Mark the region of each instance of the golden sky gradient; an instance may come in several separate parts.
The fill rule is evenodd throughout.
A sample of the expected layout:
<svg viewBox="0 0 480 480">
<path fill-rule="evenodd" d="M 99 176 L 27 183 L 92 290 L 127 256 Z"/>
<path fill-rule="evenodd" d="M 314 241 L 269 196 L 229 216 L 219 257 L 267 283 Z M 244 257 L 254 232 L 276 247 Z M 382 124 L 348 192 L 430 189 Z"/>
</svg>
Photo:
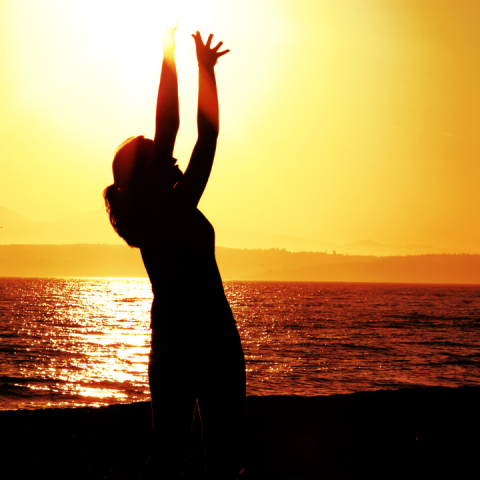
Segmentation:
<svg viewBox="0 0 480 480">
<path fill-rule="evenodd" d="M 211 32 L 231 50 L 216 66 L 220 97 L 221 131 L 213 173 L 200 207 L 212 223 L 246 230 L 287 234 L 324 242 L 347 243 L 368 238 L 390 244 L 424 244 L 480 250 L 480 3 L 476 0 L 204 0 L 176 1 L 173 7 L 158 0 L 3 0 L 0 4 L 0 125 L 0 205 L 34 220 L 51 220 L 84 213 L 102 207 L 101 191 L 111 180 L 111 159 L 116 146 L 130 135 L 153 135 L 156 94 L 161 64 L 161 26 L 181 18 L 176 37 L 181 109 L 181 125 L 175 153 L 184 168 L 196 139 L 197 62 L 191 33 L 198 29 L 206 35 Z"/>
</svg>

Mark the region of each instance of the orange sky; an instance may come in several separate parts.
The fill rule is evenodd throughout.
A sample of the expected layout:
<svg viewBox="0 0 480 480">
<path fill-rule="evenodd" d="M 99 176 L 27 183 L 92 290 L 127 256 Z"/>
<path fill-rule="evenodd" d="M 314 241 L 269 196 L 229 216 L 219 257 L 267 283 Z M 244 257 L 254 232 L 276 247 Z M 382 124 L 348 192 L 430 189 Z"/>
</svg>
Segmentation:
<svg viewBox="0 0 480 480">
<path fill-rule="evenodd" d="M 177 0 L 175 9 L 158 0 L 107 1 L 103 0 L 3 0 L 0 4 L 0 55 L 3 70 L 0 80 L 0 205 L 34 220 L 52 220 L 97 209 L 102 205 L 101 190 L 111 181 L 111 158 L 117 145 L 130 135 L 153 134 L 156 90 L 161 62 L 161 26 L 179 16 L 177 56 L 180 86 L 181 128 L 175 153 L 184 167 L 195 142 L 196 65 L 192 32 L 198 28 L 207 35 L 211 30 L 231 51 L 217 66 L 221 114 L 221 132 L 213 174 L 200 207 L 213 224 L 253 231 L 287 234 L 324 242 L 347 243 L 369 238 L 387 244 L 426 244 L 480 250 L 480 135 L 480 3 L 476 0 L 241 0 Z"/>
</svg>

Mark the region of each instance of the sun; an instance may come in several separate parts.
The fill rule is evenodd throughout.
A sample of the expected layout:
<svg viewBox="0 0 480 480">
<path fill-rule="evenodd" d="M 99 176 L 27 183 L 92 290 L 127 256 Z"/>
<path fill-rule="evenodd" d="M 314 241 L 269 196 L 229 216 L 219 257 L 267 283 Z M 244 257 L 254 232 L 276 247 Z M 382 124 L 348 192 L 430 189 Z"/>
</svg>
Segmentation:
<svg viewBox="0 0 480 480">
<path fill-rule="evenodd" d="M 86 0 L 72 4 L 77 17 L 82 24 L 85 35 L 85 47 L 92 58 L 100 57 L 116 64 L 121 70 L 124 81 L 128 82 L 128 88 L 138 88 L 146 75 L 153 74 L 157 65 L 152 59 L 162 58 L 161 42 L 162 34 L 166 28 L 178 25 L 176 37 L 177 51 L 177 61 L 182 62 L 184 54 L 190 56 L 194 54 L 193 42 L 190 35 L 199 29 L 206 36 L 219 20 L 213 5 L 208 6 L 208 2 L 199 2 L 195 0 L 160 1 L 154 0 L 121 1 L 117 0 Z"/>
<path fill-rule="evenodd" d="M 146 54 L 157 49 L 159 45 L 151 45 L 151 41 L 167 27 L 171 28 L 179 24 L 182 31 L 192 33 L 198 30 L 204 30 L 216 25 L 220 20 L 213 5 L 209 9 L 207 4 L 213 2 L 201 2 L 194 0 L 178 0 L 174 2 L 165 0 L 138 0 L 134 1 L 104 0 L 85 0 L 71 4 L 84 23 L 90 46 L 98 53 L 113 53 L 118 52 L 139 54 L 142 50 Z"/>
</svg>

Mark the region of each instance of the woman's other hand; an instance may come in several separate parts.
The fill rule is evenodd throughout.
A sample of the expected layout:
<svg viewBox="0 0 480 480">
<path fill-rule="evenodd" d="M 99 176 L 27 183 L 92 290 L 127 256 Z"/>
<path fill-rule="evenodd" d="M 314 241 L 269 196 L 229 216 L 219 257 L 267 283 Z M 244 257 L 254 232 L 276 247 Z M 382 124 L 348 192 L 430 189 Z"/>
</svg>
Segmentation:
<svg viewBox="0 0 480 480">
<path fill-rule="evenodd" d="M 171 27 L 166 27 L 162 37 L 162 42 L 164 51 L 173 53 L 175 51 L 176 45 L 174 35 L 176 30 L 178 26 L 178 21 L 177 23 L 173 28 Z"/>
<path fill-rule="evenodd" d="M 197 33 L 191 34 L 195 41 L 197 58 L 199 65 L 206 68 L 211 68 L 218 62 L 218 58 L 228 53 L 231 50 L 224 50 L 220 52 L 219 50 L 223 43 L 224 42 L 219 42 L 215 47 L 211 48 L 211 43 L 213 38 L 213 34 L 210 34 L 207 40 L 206 44 L 204 44 L 201 35 L 199 31 L 195 32 Z"/>
</svg>

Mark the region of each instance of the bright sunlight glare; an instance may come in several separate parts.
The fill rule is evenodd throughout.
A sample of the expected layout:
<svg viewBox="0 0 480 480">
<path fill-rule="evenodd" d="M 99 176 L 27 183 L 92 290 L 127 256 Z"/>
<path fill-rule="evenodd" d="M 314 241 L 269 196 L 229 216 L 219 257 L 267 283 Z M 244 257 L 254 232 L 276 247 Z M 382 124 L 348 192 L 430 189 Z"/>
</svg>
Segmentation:
<svg viewBox="0 0 480 480">
<path fill-rule="evenodd" d="M 154 0 L 139 0 L 134 3 L 130 0 L 117 1 L 109 0 L 87 0 L 73 4 L 76 12 L 81 18 L 88 31 L 91 53 L 126 59 L 140 62 L 158 53 L 158 47 L 152 40 L 151 35 L 168 27 L 172 28 L 179 24 L 184 31 L 193 33 L 197 30 L 203 30 L 216 24 L 219 20 L 212 9 L 206 9 L 203 2 L 199 2 L 195 0 L 179 0 L 175 2 Z"/>
<path fill-rule="evenodd" d="M 83 118 L 89 118 L 89 141 L 100 144 L 111 137 L 110 143 L 120 142 L 122 138 L 135 134 L 152 135 L 156 93 L 162 58 L 162 33 L 167 26 L 173 27 L 178 23 L 176 56 L 181 78 L 182 109 L 189 105 L 193 112 L 196 102 L 196 67 L 194 43 L 190 35 L 199 29 L 206 36 L 213 30 L 220 14 L 211 1 L 199 3 L 192 0 L 170 2 L 159 0 L 87 0 L 61 3 L 57 0 L 46 0 L 40 4 L 33 3 L 28 11 L 12 3 L 15 15 L 14 36 L 18 72 L 20 76 L 18 102 L 30 112 L 33 107 L 45 118 L 45 111 L 55 126 L 50 125 L 50 129 L 85 138 Z M 184 132 L 194 137 L 194 126 Z M 187 115 L 182 112 L 183 118 L 195 118 L 194 112 Z M 95 114 L 93 118 L 90 101 L 95 103 Z M 185 146 L 186 151 L 192 150 L 190 139 Z M 72 78 L 79 84 L 76 91 L 72 86 Z M 47 36 L 45 22 L 49 22 Z"/>
</svg>

